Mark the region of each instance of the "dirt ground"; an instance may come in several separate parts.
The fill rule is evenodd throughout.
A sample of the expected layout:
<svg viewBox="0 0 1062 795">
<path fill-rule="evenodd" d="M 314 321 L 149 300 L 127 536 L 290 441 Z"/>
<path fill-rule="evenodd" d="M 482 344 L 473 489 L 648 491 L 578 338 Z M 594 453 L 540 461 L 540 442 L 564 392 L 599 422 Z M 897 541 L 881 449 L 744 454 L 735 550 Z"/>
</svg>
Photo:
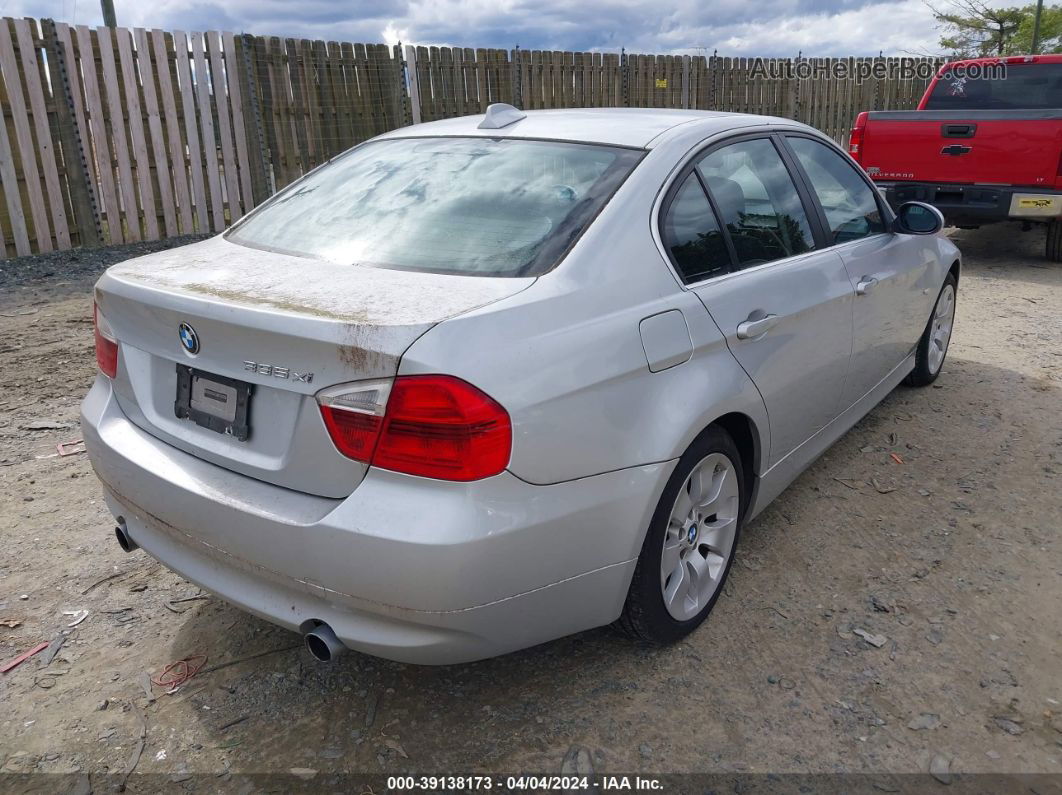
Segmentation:
<svg viewBox="0 0 1062 795">
<path fill-rule="evenodd" d="M 1043 233 L 994 228 L 953 234 L 966 256 L 956 329 L 945 371 L 932 389 L 897 389 L 746 529 L 725 597 L 699 632 L 671 649 L 645 649 L 604 628 L 482 663 L 442 668 L 402 665 L 352 653 L 331 666 L 314 663 L 296 637 L 208 596 L 141 553 L 123 554 L 85 454 L 55 456 L 57 443 L 78 439 L 78 405 L 94 374 L 90 288 L 97 271 L 123 254 L 57 255 L 23 279 L 6 263 L 0 318 L 0 663 L 48 639 L 54 645 L 0 678 L 0 772 L 116 773 L 136 761 L 136 774 L 155 773 L 188 787 L 203 773 L 225 781 L 245 773 L 384 773 L 557 772 L 591 766 L 597 772 L 915 773 L 1062 772 L 1062 394 L 1062 267 L 1042 259 Z M 148 684 L 169 662 L 205 654 L 207 667 L 174 694 Z M 66 638 L 49 663 L 56 638 Z"/>
</svg>

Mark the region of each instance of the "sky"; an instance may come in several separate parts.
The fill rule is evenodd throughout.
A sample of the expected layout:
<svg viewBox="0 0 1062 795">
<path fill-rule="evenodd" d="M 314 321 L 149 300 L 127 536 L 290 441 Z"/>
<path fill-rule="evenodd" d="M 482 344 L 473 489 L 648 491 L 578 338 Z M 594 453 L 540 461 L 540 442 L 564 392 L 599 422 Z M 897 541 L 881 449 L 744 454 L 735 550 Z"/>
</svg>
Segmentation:
<svg viewBox="0 0 1062 795">
<path fill-rule="evenodd" d="M 800 51 L 806 56 L 923 55 L 937 52 L 939 34 L 924 0 L 758 0 L 535 0 L 114 0 L 118 25 L 181 30 L 226 30 L 234 32 L 347 41 L 504 48 L 617 51 L 623 46 L 628 52 L 710 54 L 771 57 L 794 56 Z M 95 26 L 102 23 L 99 0 L 0 0 L 2 16 L 28 16 Z"/>
</svg>

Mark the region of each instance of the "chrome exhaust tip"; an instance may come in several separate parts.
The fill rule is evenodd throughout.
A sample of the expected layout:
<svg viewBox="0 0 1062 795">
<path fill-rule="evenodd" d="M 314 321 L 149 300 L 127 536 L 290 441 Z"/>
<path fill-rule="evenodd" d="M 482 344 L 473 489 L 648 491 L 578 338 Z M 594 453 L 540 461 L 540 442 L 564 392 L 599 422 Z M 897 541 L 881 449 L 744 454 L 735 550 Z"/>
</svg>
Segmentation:
<svg viewBox="0 0 1062 795">
<path fill-rule="evenodd" d="M 118 542 L 123 551 L 127 553 L 134 551 L 140 547 L 131 537 L 128 532 L 125 522 L 119 517 L 118 524 L 115 528 L 115 534 Z"/>
<path fill-rule="evenodd" d="M 304 638 L 307 650 L 317 660 L 321 662 L 331 662 L 347 650 L 343 644 L 328 625 L 322 622 L 313 629 L 305 633 Z"/>
</svg>

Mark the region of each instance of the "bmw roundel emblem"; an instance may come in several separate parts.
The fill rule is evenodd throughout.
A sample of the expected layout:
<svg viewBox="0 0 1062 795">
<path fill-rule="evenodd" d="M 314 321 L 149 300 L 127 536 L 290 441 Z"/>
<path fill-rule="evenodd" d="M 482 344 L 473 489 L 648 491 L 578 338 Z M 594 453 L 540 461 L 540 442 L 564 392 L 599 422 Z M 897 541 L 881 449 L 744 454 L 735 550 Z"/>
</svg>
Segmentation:
<svg viewBox="0 0 1062 795">
<path fill-rule="evenodd" d="M 179 326 L 179 338 L 182 346 L 187 353 L 194 355 L 198 353 L 200 349 L 200 345 L 198 336 L 194 329 L 186 322 L 182 322 Z"/>
</svg>

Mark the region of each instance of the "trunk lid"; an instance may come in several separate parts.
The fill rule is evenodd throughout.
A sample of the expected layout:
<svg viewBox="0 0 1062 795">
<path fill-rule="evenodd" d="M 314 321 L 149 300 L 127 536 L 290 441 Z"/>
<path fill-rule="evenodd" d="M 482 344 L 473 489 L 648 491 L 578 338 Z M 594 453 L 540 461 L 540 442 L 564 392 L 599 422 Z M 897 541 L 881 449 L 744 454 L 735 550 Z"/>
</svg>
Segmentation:
<svg viewBox="0 0 1062 795">
<path fill-rule="evenodd" d="M 859 160 L 875 180 L 1040 187 L 1054 187 L 1062 140 L 1062 111 L 1015 110 L 1011 111 L 876 111 L 868 114 Z"/>
<path fill-rule="evenodd" d="M 338 453 L 324 425 L 314 395 L 323 388 L 346 382 L 396 376 L 403 351 L 434 324 L 522 291 L 535 279 L 445 275 L 342 265 L 247 247 L 218 238 L 113 265 L 96 284 L 96 300 L 122 346 L 114 389 L 118 403 L 134 425 L 191 454 L 237 472 L 298 491 L 336 498 L 351 494 L 363 477 L 367 467 Z M 249 407 L 249 435 L 242 441 L 177 416 L 178 365 L 252 385 Z M 187 323 L 198 339 L 198 352 L 192 356 L 182 344 L 178 328 Z"/>
</svg>

